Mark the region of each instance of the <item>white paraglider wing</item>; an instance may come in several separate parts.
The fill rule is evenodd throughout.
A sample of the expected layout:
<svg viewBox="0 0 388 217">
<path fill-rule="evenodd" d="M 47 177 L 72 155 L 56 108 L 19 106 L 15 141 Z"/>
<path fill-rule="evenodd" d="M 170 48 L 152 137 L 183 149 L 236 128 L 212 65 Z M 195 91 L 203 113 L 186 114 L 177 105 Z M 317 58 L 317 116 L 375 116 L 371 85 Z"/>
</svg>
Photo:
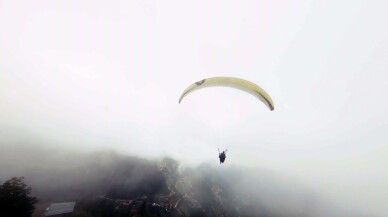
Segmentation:
<svg viewBox="0 0 388 217">
<path fill-rule="evenodd" d="M 267 92 L 266 92 L 260 87 L 254 83 L 240 78 L 230 77 L 214 77 L 210 78 L 207 78 L 194 83 L 185 89 L 182 94 L 179 100 L 179 104 L 183 98 L 194 91 L 204 88 L 218 86 L 222 86 L 234 88 L 244 91 L 251 94 L 256 97 L 264 103 L 271 111 L 274 110 L 274 104 L 271 98 Z"/>
</svg>

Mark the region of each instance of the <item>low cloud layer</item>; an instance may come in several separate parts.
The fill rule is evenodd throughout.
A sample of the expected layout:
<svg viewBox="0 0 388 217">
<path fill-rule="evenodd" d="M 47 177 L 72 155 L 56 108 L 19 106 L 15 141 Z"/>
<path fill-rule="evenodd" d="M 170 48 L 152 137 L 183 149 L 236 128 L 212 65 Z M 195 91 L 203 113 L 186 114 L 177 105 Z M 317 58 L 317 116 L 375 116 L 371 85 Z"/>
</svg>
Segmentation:
<svg viewBox="0 0 388 217">
<path fill-rule="evenodd" d="M 171 158 L 164 158 L 151 160 L 132 156 L 125 156 L 110 151 L 106 151 L 84 154 L 68 151 L 62 151 L 34 146 L 13 146 L 7 148 L 7 153 L 2 152 L 0 160 L 1 170 L 0 178 L 1 182 L 13 176 L 25 176 L 27 184 L 32 186 L 34 194 L 43 202 L 81 201 L 90 198 L 97 198 L 104 197 L 116 199 L 134 199 L 146 196 L 157 204 L 161 197 L 169 195 L 176 206 L 178 211 L 188 209 L 191 213 L 194 208 L 198 208 L 201 213 L 207 213 L 208 215 L 225 213 L 231 216 L 278 216 L 321 217 L 328 216 L 349 217 L 372 216 L 347 210 L 313 192 L 294 179 L 283 174 L 262 168 L 252 168 L 222 165 L 216 166 L 209 164 L 202 164 L 197 167 L 182 166 L 179 162 Z M 191 208 L 184 208 L 186 204 L 190 204 Z"/>
</svg>

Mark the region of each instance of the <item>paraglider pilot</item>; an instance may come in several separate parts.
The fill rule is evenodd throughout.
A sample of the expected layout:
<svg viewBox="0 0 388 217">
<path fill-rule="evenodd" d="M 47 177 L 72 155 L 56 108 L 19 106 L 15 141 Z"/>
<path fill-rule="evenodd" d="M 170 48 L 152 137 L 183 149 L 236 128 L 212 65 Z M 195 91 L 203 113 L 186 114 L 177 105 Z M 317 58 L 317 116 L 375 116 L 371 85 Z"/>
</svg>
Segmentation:
<svg viewBox="0 0 388 217">
<path fill-rule="evenodd" d="M 223 153 L 219 153 L 220 164 L 223 163 L 224 163 L 226 156 L 225 151 L 221 152 Z"/>
</svg>

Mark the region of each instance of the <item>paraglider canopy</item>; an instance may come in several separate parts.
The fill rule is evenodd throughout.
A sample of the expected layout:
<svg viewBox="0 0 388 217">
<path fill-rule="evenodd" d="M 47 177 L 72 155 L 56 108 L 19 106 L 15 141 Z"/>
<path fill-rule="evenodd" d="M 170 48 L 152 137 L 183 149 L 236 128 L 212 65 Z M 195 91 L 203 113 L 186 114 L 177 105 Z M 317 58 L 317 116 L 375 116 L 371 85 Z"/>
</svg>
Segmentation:
<svg viewBox="0 0 388 217">
<path fill-rule="evenodd" d="M 271 98 L 267 92 L 256 84 L 252 82 L 240 78 L 232 77 L 213 77 L 198 81 L 192 84 L 185 89 L 181 95 L 179 99 L 179 103 L 181 103 L 182 99 L 189 94 L 196 90 L 208 87 L 221 86 L 229 87 L 241 90 L 251 94 L 256 97 L 264 103 L 271 111 L 274 110 L 274 104 Z"/>
</svg>

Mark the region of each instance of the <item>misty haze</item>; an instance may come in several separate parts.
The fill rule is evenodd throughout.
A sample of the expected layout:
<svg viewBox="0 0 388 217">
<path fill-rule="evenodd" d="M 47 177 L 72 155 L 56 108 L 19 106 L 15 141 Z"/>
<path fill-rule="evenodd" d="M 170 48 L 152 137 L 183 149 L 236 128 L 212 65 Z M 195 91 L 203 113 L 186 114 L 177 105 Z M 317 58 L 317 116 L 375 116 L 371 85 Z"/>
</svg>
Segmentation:
<svg viewBox="0 0 388 217">
<path fill-rule="evenodd" d="M 388 128 L 388 17 L 386 10 L 388 2 L 373 0 L 338 1 L 304 0 L 289 2 L 245 1 L 159 1 L 151 0 L 111 1 L 0 1 L 0 217 L 27 216 L 40 217 L 207 216 L 249 217 L 388 217 L 388 146 L 386 132 Z"/>
</svg>

